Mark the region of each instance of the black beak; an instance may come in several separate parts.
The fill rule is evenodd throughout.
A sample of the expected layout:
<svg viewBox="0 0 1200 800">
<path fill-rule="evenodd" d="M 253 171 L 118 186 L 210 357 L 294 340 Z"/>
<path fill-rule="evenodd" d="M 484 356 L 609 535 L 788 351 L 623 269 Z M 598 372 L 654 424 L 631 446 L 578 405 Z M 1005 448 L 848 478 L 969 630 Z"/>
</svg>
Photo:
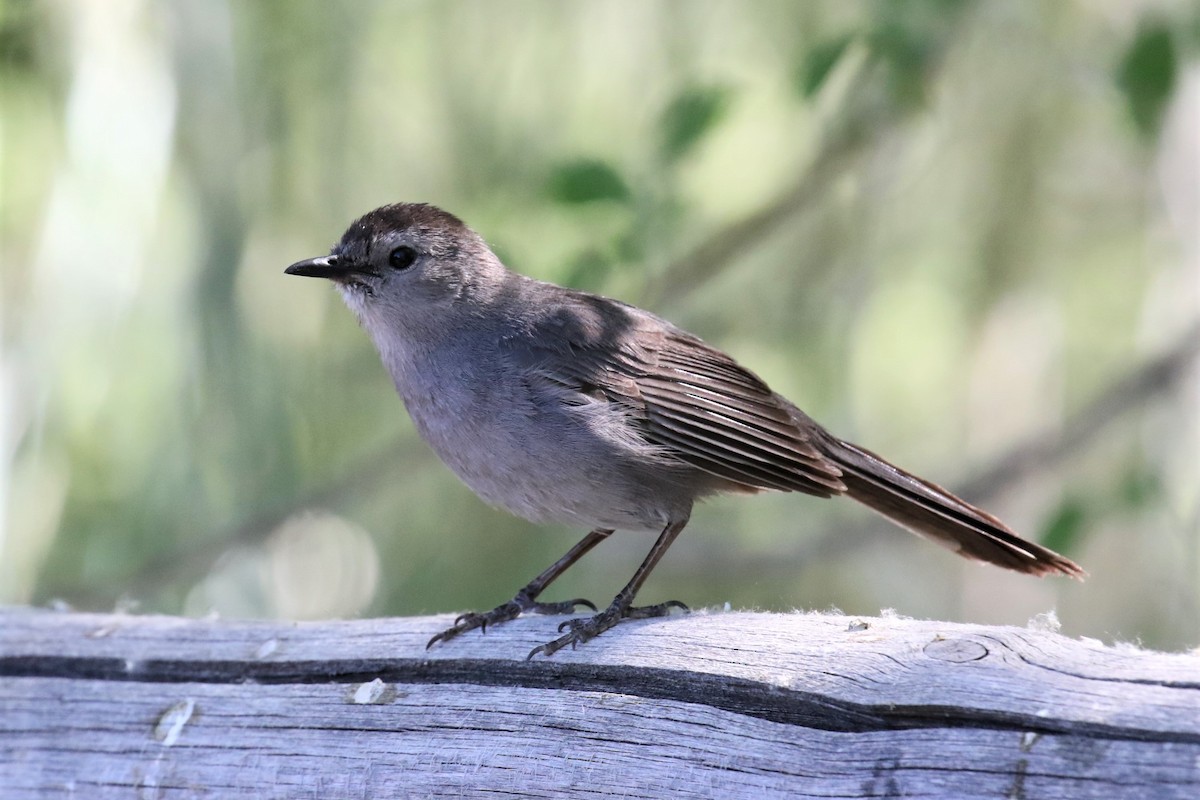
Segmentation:
<svg viewBox="0 0 1200 800">
<path fill-rule="evenodd" d="M 335 256 L 323 256 L 294 263 L 285 269 L 285 273 L 291 275 L 322 278 L 338 281 L 346 279 L 354 271 L 349 264 L 341 261 Z"/>
</svg>

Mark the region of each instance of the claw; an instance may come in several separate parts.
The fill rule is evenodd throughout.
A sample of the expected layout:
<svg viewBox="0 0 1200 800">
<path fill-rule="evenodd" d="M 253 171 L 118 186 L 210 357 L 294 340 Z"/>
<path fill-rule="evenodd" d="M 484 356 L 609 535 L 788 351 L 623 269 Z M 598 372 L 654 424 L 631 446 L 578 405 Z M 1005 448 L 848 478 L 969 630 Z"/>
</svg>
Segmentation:
<svg viewBox="0 0 1200 800">
<path fill-rule="evenodd" d="M 594 612 L 598 609 L 592 602 L 584 598 L 578 598 L 570 600 L 552 603 L 538 603 L 530 602 L 522 611 L 532 611 L 536 613 L 548 615 L 571 614 L 576 612 L 577 607 L 588 608 Z"/>
<path fill-rule="evenodd" d="M 469 612 L 458 615 L 452 626 L 431 638 L 426 646 L 427 650 L 439 642 L 445 642 L 462 634 L 478 628 L 485 635 L 489 626 L 509 621 L 527 612 L 546 614 L 574 613 L 575 609 L 580 606 L 596 611 L 596 606 L 588 600 L 581 598 L 553 603 L 540 603 L 533 600 L 526 593 L 522 592 L 511 600 L 485 613 Z"/>
<path fill-rule="evenodd" d="M 636 607 L 615 602 L 604 610 L 587 619 L 570 619 L 560 623 L 556 630 L 564 635 L 532 649 L 525 660 L 530 660 L 538 654 L 548 657 L 569 644 L 573 650 L 578 644 L 585 643 L 627 619 L 641 619 L 665 616 L 669 615 L 672 609 L 690 610 L 681 602 L 673 600 L 651 606 Z"/>
<path fill-rule="evenodd" d="M 686 613 L 690 613 L 689 607 L 685 604 L 679 601 L 671 600 L 654 606 L 636 607 L 629 609 L 624 618 L 638 619 L 650 618 L 669 615 L 671 609 L 679 609 Z"/>
<path fill-rule="evenodd" d="M 584 598 L 577 598 L 568 602 L 572 607 L 572 613 L 577 606 L 582 606 L 587 608 L 594 612 L 598 612 L 598 608 L 590 601 Z"/>
</svg>

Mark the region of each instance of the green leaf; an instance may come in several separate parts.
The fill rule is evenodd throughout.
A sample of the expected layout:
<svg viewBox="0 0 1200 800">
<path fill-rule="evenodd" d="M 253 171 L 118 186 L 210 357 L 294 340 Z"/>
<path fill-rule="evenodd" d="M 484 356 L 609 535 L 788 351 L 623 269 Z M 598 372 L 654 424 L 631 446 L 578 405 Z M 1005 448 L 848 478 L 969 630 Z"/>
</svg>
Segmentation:
<svg viewBox="0 0 1200 800">
<path fill-rule="evenodd" d="M 1044 546 L 1061 553 L 1068 553 L 1072 551 L 1082 532 L 1088 515 L 1082 503 L 1073 498 L 1065 498 L 1051 516 L 1043 525 L 1039 539 Z"/>
<path fill-rule="evenodd" d="M 616 170 L 606 162 L 595 159 L 580 159 L 556 166 L 549 177 L 547 189 L 551 199 L 564 204 L 573 205 L 604 201 L 626 202 L 631 196 L 629 188 Z"/>
<path fill-rule="evenodd" d="M 1140 135 L 1149 138 L 1157 134 L 1163 112 L 1177 81 L 1178 59 L 1173 38 L 1167 26 L 1160 23 L 1153 23 L 1142 26 L 1126 53 L 1116 75 L 1117 84 L 1125 94 L 1130 113 Z"/>
<path fill-rule="evenodd" d="M 796 76 L 797 88 L 802 96 L 807 99 L 813 97 L 818 91 L 848 46 L 853 40 L 853 36 L 846 35 L 819 43 L 809 51 Z"/>
<path fill-rule="evenodd" d="M 709 131 L 726 115 L 731 97 L 731 92 L 726 86 L 691 87 L 680 93 L 666 108 L 661 119 L 662 151 L 668 161 L 675 161 L 690 152 Z"/>
</svg>

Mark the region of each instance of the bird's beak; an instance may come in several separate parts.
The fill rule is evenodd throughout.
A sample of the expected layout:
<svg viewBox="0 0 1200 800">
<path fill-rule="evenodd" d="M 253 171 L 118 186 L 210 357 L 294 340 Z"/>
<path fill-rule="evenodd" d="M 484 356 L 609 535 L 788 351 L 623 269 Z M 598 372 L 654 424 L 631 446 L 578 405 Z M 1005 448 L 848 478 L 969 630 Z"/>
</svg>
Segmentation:
<svg viewBox="0 0 1200 800">
<path fill-rule="evenodd" d="M 285 273 L 291 275 L 322 278 L 334 280 L 342 280 L 348 277 L 354 271 L 347 262 L 339 260 L 337 256 L 324 256 L 296 262 L 285 269 Z"/>
</svg>

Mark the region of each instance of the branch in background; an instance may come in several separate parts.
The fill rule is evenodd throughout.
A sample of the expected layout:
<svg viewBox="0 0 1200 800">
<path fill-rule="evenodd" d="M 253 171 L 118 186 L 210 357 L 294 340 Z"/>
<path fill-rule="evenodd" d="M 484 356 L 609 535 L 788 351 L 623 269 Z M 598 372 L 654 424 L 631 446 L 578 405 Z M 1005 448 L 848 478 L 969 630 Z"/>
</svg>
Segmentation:
<svg viewBox="0 0 1200 800">
<path fill-rule="evenodd" d="M 918 57 L 904 47 L 893 49 L 908 36 L 890 22 L 866 36 L 866 46 L 841 92 L 839 106 L 829 117 L 822 140 L 799 181 L 769 204 L 718 231 L 682 257 L 673 261 L 648 285 L 642 300 L 652 307 L 664 307 L 672 302 L 679 302 L 824 195 L 833 183 L 865 153 L 871 151 L 903 121 L 923 105 L 913 97 L 924 93 L 919 87 L 932 84 L 965 16 L 949 13 L 940 20 L 945 25 L 934 41 L 925 41 Z M 839 59 L 846 62 L 845 41 L 838 46 Z"/>
<path fill-rule="evenodd" d="M 857 157 L 884 136 L 884 128 L 877 127 L 830 141 L 817 153 L 810 167 L 793 186 L 771 203 L 728 225 L 670 264 L 646 289 L 644 303 L 652 307 L 664 307 L 670 302 L 677 303 L 716 276 L 736 259 L 752 249 L 822 196 L 829 186 L 853 164 L 857 162 Z"/>
<path fill-rule="evenodd" d="M 1030 474 L 1055 466 L 1085 447 L 1110 425 L 1128 412 L 1141 406 L 1158 395 L 1170 392 L 1187 372 L 1189 366 L 1200 354 L 1200 322 L 1191 328 L 1165 353 L 1143 363 L 1115 381 L 1086 407 L 1069 420 L 1059 434 L 1047 433 L 1032 437 L 1012 448 L 994 461 L 992 465 L 961 485 L 960 490 L 966 496 L 986 501 L 1026 479 Z"/>
<path fill-rule="evenodd" d="M 808 166 L 796 183 L 773 201 L 721 229 L 666 267 L 645 290 L 643 304 L 653 307 L 665 307 L 671 303 L 679 303 L 725 269 L 823 196 L 832 184 L 891 131 L 901 117 L 900 110 L 884 98 L 876 96 L 875 88 L 869 82 L 873 72 L 868 66 L 860 66 L 855 85 L 846 90 L 844 105 Z"/>
</svg>

